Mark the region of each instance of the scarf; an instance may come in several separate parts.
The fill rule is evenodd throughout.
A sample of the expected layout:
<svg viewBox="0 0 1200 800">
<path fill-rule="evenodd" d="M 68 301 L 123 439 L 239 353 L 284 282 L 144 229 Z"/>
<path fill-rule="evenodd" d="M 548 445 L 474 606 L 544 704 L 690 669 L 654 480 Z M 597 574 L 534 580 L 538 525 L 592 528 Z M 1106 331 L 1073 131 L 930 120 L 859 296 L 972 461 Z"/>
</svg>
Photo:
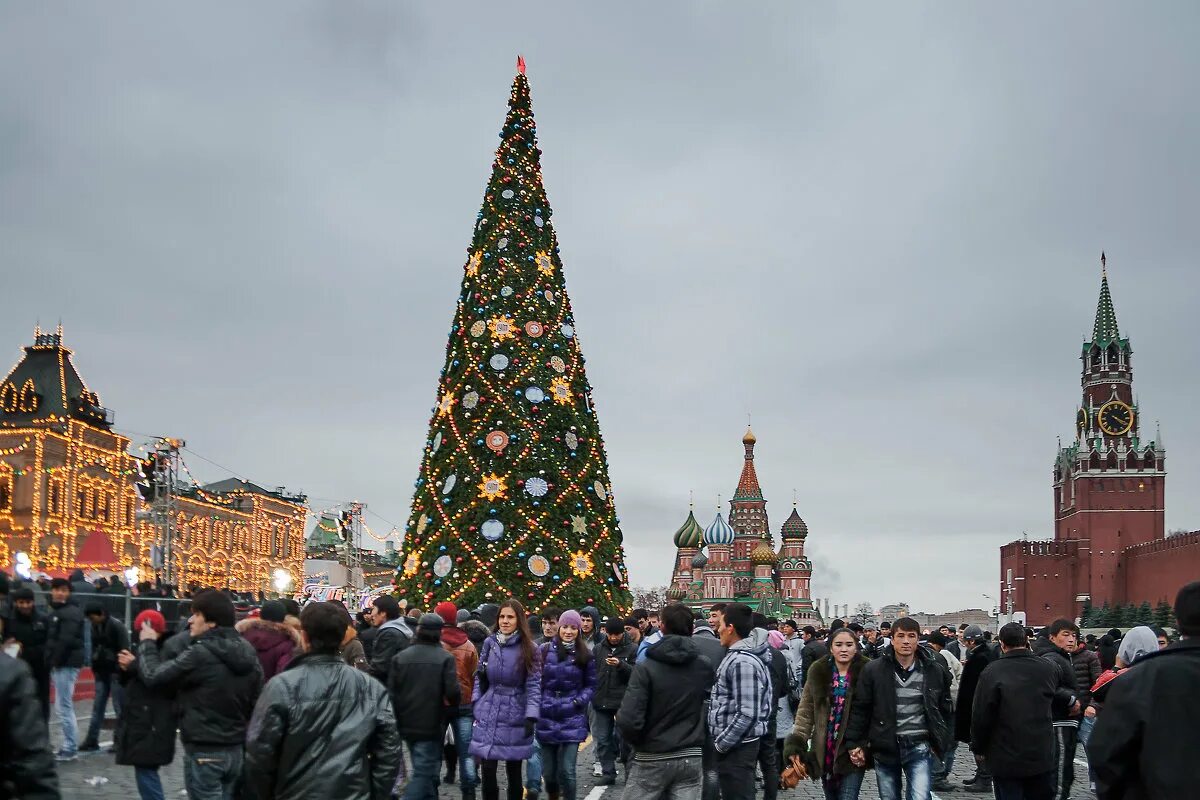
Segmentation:
<svg viewBox="0 0 1200 800">
<path fill-rule="evenodd" d="M 508 640 L 518 635 L 516 631 L 510 634 L 507 634 L 497 631 L 495 635 L 499 644 L 504 646 L 508 641 Z"/>
<path fill-rule="evenodd" d="M 845 675 L 840 675 L 836 664 L 831 664 L 832 669 L 830 714 L 827 724 L 823 774 L 822 778 L 825 786 L 833 790 L 839 788 L 843 777 L 834 773 L 834 767 L 837 755 L 838 740 L 841 729 L 846 700 L 851 683 L 849 670 Z"/>
</svg>

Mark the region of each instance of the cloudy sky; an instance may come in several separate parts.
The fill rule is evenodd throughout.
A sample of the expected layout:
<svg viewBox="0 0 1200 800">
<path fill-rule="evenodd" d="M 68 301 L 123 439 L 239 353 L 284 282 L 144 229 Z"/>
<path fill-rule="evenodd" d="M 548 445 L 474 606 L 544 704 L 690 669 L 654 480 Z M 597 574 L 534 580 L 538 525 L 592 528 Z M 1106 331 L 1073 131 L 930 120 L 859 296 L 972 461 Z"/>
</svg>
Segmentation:
<svg viewBox="0 0 1200 800">
<path fill-rule="evenodd" d="M 369 503 L 378 532 L 405 521 L 463 263 L 519 52 L 527 58 L 548 190 L 609 459 L 634 584 L 665 583 L 673 554 L 669 536 L 686 515 L 689 489 L 706 523 L 737 482 L 747 412 L 759 437 L 758 469 L 775 529 L 789 511 L 793 488 L 811 532 L 815 595 L 851 604 L 905 601 L 924 611 L 987 605 L 998 593 L 998 546 L 1017 537 L 1052 534 L 1050 469 L 1058 435 L 1070 436 L 1080 392 L 1078 350 L 1095 314 L 1101 248 L 1107 251 L 1118 320 L 1136 350 L 1136 388 L 1148 427 L 1161 418 L 1168 449 L 1168 528 L 1200 528 L 1197 306 L 1200 302 L 1199 10 L 1193 3 L 915 4 L 774 4 L 766 9 L 683 2 L 585 8 L 583 4 L 211 3 L 187 8 L 153 3 L 73 3 L 69 14 L 45 4 L 6 2 L 0 33 L 0 256 L 4 269 L 0 343 L 16 358 L 37 323 L 63 322 L 78 365 L 125 431 L 185 436 L 194 452 L 254 481 L 308 491 L 316 508 L 355 497 Z M 230 473 L 189 455 L 196 475 L 214 481 Z"/>
</svg>

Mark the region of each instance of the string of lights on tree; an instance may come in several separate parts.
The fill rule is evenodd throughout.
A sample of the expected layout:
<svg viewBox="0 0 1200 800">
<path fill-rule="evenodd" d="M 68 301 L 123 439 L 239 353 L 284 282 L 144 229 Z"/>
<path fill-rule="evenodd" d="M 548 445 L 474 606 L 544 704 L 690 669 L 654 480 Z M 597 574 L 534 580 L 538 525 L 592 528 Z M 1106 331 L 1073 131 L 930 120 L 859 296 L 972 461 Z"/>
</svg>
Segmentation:
<svg viewBox="0 0 1200 800">
<path fill-rule="evenodd" d="M 542 177 L 528 82 L 520 62 L 492 171 L 467 255 L 462 282 L 405 537 L 402 565 L 395 579 L 398 594 L 425 605 L 444 598 L 466 606 L 516 597 L 535 610 L 551 602 L 571 606 L 594 604 L 614 610 L 630 607 L 619 520 L 616 516 L 604 448 L 581 353 Z"/>
</svg>

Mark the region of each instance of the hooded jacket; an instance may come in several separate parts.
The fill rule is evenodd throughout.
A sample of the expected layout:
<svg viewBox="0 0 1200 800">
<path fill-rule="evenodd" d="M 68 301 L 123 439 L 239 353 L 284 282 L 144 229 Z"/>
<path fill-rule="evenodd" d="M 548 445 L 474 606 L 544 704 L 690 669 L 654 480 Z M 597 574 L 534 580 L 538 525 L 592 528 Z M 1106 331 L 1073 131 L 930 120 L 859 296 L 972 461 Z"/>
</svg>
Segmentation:
<svg viewBox="0 0 1200 800">
<path fill-rule="evenodd" d="M 633 669 L 628 687 L 616 716 L 616 723 L 624 740 L 632 745 L 636 755 L 649 754 L 659 755 L 693 750 L 699 753 L 706 739 L 706 701 L 716 675 L 716 666 L 708 656 L 702 655 L 693 638 L 675 635 L 665 635 L 661 642 L 647 653 L 647 658 Z"/>
<path fill-rule="evenodd" d="M 386 685 L 388 681 L 389 670 L 394 657 L 411 644 L 414 636 L 407 617 L 401 616 L 387 621 L 378 627 L 371 648 L 370 661 L 371 673 Z"/>
<path fill-rule="evenodd" d="M 524 760 L 531 757 L 533 750 L 533 735 L 526 733 L 526 720 L 539 717 L 541 701 L 541 665 L 535 654 L 533 669 L 527 669 L 524 662 L 519 633 L 513 633 L 502 644 L 497 633 L 485 639 L 473 688 L 475 721 L 469 753 L 481 759 L 498 760 Z"/>
<path fill-rule="evenodd" d="M 1078 698 L 1079 692 L 1076 685 L 1075 672 L 1070 655 L 1047 638 L 1038 638 L 1032 644 L 1032 650 L 1038 656 L 1049 662 L 1055 669 L 1057 684 L 1053 706 L 1053 717 L 1055 726 L 1077 727 L 1079 718 L 1070 716 L 1071 708 Z"/>
<path fill-rule="evenodd" d="M 429 642 L 419 640 L 395 655 L 389 671 L 388 690 L 396 716 L 399 737 L 409 741 L 441 740 L 444 733 L 448 707 L 457 708 L 461 701 L 461 694 L 456 671 L 456 660 L 437 640 Z"/>
<path fill-rule="evenodd" d="M 890 645 L 879 658 L 873 660 L 863 668 L 855 702 L 850 712 L 844 739 L 847 748 L 869 747 L 875 759 L 888 763 L 899 763 L 899 755 L 896 736 L 897 716 L 896 681 L 895 675 L 898 663 Z M 922 647 L 916 647 L 914 669 L 920 670 L 923 678 L 923 707 L 931 751 L 940 759 L 953 744 L 952 725 L 954 710 L 950 700 L 950 674 L 942 658 Z"/>
<path fill-rule="evenodd" d="M 1101 675 L 1100 662 L 1097 654 L 1085 647 L 1071 654 L 1072 665 L 1075 672 L 1076 684 L 1081 705 L 1085 709 L 1091 702 L 1091 695 L 1090 688 Z"/>
<path fill-rule="evenodd" d="M 457 627 L 444 627 L 441 637 L 442 646 L 454 659 L 457 679 L 460 689 L 459 705 L 468 706 L 472 703 L 473 693 L 474 674 L 478 664 L 478 652 L 475 647 L 470 641 L 465 631 Z"/>
<path fill-rule="evenodd" d="M 4 621 L 3 629 L 4 633 L 3 638 L 15 638 L 21 645 L 20 659 L 27 663 L 35 674 L 48 673 L 49 669 L 46 656 L 47 645 L 52 622 L 47 614 L 36 606 L 31 608 L 29 617 L 22 615 L 15 607 L 10 609 L 10 614 Z"/>
<path fill-rule="evenodd" d="M 601 622 L 601 618 L 597 609 L 592 606 L 585 606 L 578 611 L 582 615 L 586 615 L 591 618 L 593 625 L 592 633 L 590 634 L 588 643 L 591 648 L 597 645 L 605 636 Z"/>
<path fill-rule="evenodd" d="M 615 646 L 611 645 L 606 635 L 594 649 L 594 656 L 596 675 L 596 688 L 592 703 L 595 709 L 615 712 L 620 706 L 633 671 L 637 648 L 627 634 L 622 634 L 622 640 Z M 609 665 L 606 660 L 612 656 L 618 660 L 617 665 Z"/>
<path fill-rule="evenodd" d="M 722 645 L 717 637 L 707 625 L 696 626 L 691 639 L 699 655 L 705 656 L 709 661 L 714 671 L 719 667 L 727 652 L 726 648 Z"/>
<path fill-rule="evenodd" d="M 545 744 L 563 744 L 585 741 L 588 733 L 588 708 L 596 689 L 596 661 L 589 655 L 583 667 L 577 664 L 575 651 L 566 649 L 560 654 L 557 638 L 541 646 L 542 684 L 539 715 L 536 728 L 538 742 Z M 577 641 L 575 647 L 586 646 Z"/>
<path fill-rule="evenodd" d="M 54 761 L 50 745 L 47 726 L 43 718 L 35 683 L 27 665 L 0 652 L 0 797 L 27 800 L 58 800 L 60 796 Z"/>
<path fill-rule="evenodd" d="M 769 646 L 764 635 L 758 642 L 753 635 L 733 644 L 717 669 L 708 711 L 708 727 L 714 746 L 718 752 L 724 753 L 745 742 L 756 740 L 766 734 L 775 702 L 770 688 L 771 680 L 768 670 Z"/>
<path fill-rule="evenodd" d="M 187 750 L 200 750 L 205 746 L 232 747 L 245 743 L 247 725 L 263 683 L 262 669 L 254 648 L 231 627 L 216 627 L 191 640 L 187 648 L 173 660 L 165 662 L 155 641 L 141 641 L 136 663 L 140 679 L 149 687 L 172 687 L 176 689 L 181 716 L 179 722 L 180 736 Z"/>
<path fill-rule="evenodd" d="M 1055 739 L 1052 727 L 1051 707 L 1058 685 L 1057 669 L 1045 659 L 1037 657 L 1027 647 L 1004 654 L 983 671 L 974 696 L 971 735 L 971 751 L 985 757 L 988 770 L 998 778 L 1024 778 L 1048 772 L 1055 768 Z"/>
<path fill-rule="evenodd" d="M 807 744 L 808 756 L 803 759 L 808 767 L 810 778 L 815 781 L 821 778 L 825 769 L 825 752 L 828 732 L 827 727 L 832 705 L 833 662 L 829 655 L 811 664 L 809 678 L 806 683 L 796 713 L 794 725 L 790 733 Z M 837 747 L 832 773 L 839 775 L 847 774 L 857 769 L 851 763 L 844 740 L 850 712 L 859 689 L 862 670 L 871 661 L 862 655 L 857 655 L 848 667 L 849 683 L 835 742 Z M 784 747 L 792 748 L 791 742 Z"/>
<path fill-rule="evenodd" d="M 1196 728 L 1200 713 L 1200 694 L 1195 691 L 1200 682 L 1200 638 L 1188 637 L 1142 657 L 1117 680 L 1111 681 L 1103 713 L 1098 715 L 1087 746 L 1089 761 L 1094 764 L 1098 797 L 1102 800 L 1163 800 L 1195 797 L 1200 783 L 1200 762 L 1195 753 Z"/>
<path fill-rule="evenodd" d="M 106 613 L 99 625 L 93 625 L 89 619 L 85 624 L 92 626 L 92 647 L 91 668 L 96 675 L 111 677 L 118 669 L 117 655 L 130 647 L 129 635 L 125 625 L 119 620 Z"/>
<path fill-rule="evenodd" d="M 143 682 L 136 667 L 119 671 L 118 678 L 125 691 L 114 737 L 114 748 L 117 764 L 126 766 L 149 767 L 161 767 L 171 763 L 174 757 L 177 726 L 174 691 L 171 687 L 150 687 Z M 169 659 L 176 646 L 167 651 L 167 640 L 160 638 L 148 644 L 158 647 L 162 659 Z"/>
<path fill-rule="evenodd" d="M 84 666 L 84 652 L 85 646 L 84 633 L 86 621 L 80 607 L 69 601 L 61 604 L 51 603 L 50 624 L 46 647 L 47 664 L 52 668 L 80 668 Z"/>
<path fill-rule="evenodd" d="M 994 659 L 991 650 L 981 641 L 973 646 L 969 652 L 961 673 L 957 701 L 954 705 L 954 731 L 957 741 L 970 743 L 973 704 L 974 696 L 980 678 L 984 670 Z"/>
<path fill-rule="evenodd" d="M 389 797 L 399 768 L 400 746 L 393 710 L 383 687 L 370 676 L 345 664 L 337 654 L 302 654 L 266 686 L 255 707 L 246 738 L 245 767 L 243 773 L 253 796 L 278 800 L 300 800 L 317 797 L 335 797 L 350 800 L 375 800 Z"/>
<path fill-rule="evenodd" d="M 253 618 L 248 618 L 238 622 L 235 628 L 255 650 L 263 672 L 265 682 L 284 670 L 298 652 L 302 650 L 302 639 L 292 626 L 288 624 Z"/>
<path fill-rule="evenodd" d="M 462 630 L 466 633 L 467 637 L 478 653 L 481 651 L 484 643 L 490 635 L 490 631 L 485 624 L 477 620 L 468 620 L 461 624 Z"/>
</svg>

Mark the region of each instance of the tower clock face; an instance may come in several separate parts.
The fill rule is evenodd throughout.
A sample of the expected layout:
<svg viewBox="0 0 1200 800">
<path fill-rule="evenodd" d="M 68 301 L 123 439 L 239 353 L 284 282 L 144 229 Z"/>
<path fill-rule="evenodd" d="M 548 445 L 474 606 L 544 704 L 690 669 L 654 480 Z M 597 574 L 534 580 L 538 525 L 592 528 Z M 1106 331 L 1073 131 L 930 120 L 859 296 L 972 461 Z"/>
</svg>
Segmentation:
<svg viewBox="0 0 1200 800">
<path fill-rule="evenodd" d="M 1111 436 L 1118 436 L 1126 434 L 1131 428 L 1133 423 L 1133 410 L 1123 402 L 1114 400 L 1107 403 L 1099 410 L 1099 425 L 1104 432 Z"/>
</svg>

